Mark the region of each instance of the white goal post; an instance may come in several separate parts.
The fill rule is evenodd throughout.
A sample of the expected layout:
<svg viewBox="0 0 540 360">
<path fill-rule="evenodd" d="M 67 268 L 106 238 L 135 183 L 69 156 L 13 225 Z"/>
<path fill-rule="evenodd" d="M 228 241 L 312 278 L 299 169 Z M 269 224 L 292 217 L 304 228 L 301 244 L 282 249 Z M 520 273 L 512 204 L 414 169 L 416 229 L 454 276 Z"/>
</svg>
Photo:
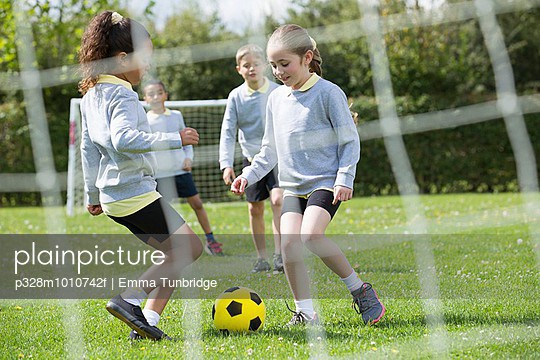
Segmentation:
<svg viewBox="0 0 540 360">
<path fill-rule="evenodd" d="M 223 183 L 218 161 L 220 130 L 227 99 L 213 100 L 165 101 L 166 108 L 182 111 L 186 125 L 197 129 L 200 135 L 199 145 L 194 147 L 193 177 L 202 199 L 207 202 L 231 201 L 236 199 L 228 190 L 227 186 Z M 67 195 L 66 212 L 69 217 L 85 208 L 84 184 L 83 180 L 80 150 L 81 119 L 80 108 L 80 98 L 73 98 L 70 103 L 69 138 L 69 151 L 67 183 Z M 241 151 L 237 143 L 235 165 L 241 167 Z M 140 102 L 145 106 L 145 102 Z M 234 170 L 240 171 L 240 168 Z"/>
</svg>

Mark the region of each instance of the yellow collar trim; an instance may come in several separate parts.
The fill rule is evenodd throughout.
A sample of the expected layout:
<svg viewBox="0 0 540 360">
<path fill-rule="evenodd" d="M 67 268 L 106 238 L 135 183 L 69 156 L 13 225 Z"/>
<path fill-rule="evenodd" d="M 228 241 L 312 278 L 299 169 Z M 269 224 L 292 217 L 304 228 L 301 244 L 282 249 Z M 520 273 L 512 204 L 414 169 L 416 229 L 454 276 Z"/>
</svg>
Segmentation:
<svg viewBox="0 0 540 360">
<path fill-rule="evenodd" d="M 154 112 L 155 111 L 151 111 L 153 110 L 148 111 L 147 116 L 151 117 L 152 118 L 156 118 L 160 116 L 161 115 L 170 116 L 171 114 L 171 110 L 167 108 L 166 107 L 164 112 L 159 114 Z"/>
<path fill-rule="evenodd" d="M 298 91 L 306 91 L 313 87 L 318 81 L 320 78 L 316 73 L 312 73 L 312 74 L 310 77 Z"/>
<path fill-rule="evenodd" d="M 132 86 L 129 82 L 112 75 L 104 74 L 100 74 L 98 80 L 97 84 L 98 83 L 107 83 L 121 85 L 125 87 L 130 90 L 133 90 Z"/>
<path fill-rule="evenodd" d="M 310 77 L 299 89 L 295 90 L 289 87 L 289 95 L 292 94 L 293 91 L 299 91 L 304 92 L 310 89 L 311 88 L 319 81 L 320 77 L 316 73 L 312 73 L 312 74 Z"/>
<path fill-rule="evenodd" d="M 264 83 L 262 87 L 256 90 L 249 87 L 249 86 L 246 81 L 247 90 L 247 94 L 250 95 L 254 94 L 255 92 L 259 92 L 264 94 L 268 92 L 270 86 L 269 81 L 265 76 L 264 78 Z"/>
</svg>

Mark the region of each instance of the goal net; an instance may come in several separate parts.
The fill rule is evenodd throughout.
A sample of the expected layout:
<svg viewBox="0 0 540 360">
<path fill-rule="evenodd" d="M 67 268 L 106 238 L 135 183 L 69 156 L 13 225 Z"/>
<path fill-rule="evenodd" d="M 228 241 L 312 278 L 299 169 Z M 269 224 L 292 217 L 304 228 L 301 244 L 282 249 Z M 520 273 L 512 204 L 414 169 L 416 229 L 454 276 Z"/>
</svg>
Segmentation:
<svg viewBox="0 0 540 360">
<path fill-rule="evenodd" d="M 521 236 L 531 238 L 529 252 L 534 253 L 537 269 L 540 262 L 540 225 L 537 219 L 540 212 L 540 197 L 536 156 L 524 120 L 525 114 L 540 113 L 540 93 L 535 89 L 526 95 L 517 91 L 509 52 L 520 47 L 517 43 L 506 44 L 500 14 L 527 11 L 538 11 L 540 0 L 497 0 L 443 1 L 444 5 L 426 10 L 410 8 L 399 13 L 384 7 L 383 1 L 358 0 L 360 15 L 352 20 L 334 23 L 307 29 L 319 45 L 332 44 L 346 40 L 355 41 L 366 40 L 366 74 L 371 72 L 378 118 L 360 125 L 359 130 L 364 148 L 370 147 L 370 139 L 383 139 L 384 145 L 380 160 L 388 159 L 399 191 L 404 214 L 394 213 L 404 219 L 398 228 L 375 226 L 362 228 L 375 233 L 415 234 L 423 236 L 440 233 L 457 233 L 464 231 L 452 216 L 446 218 L 431 214 L 437 212 L 421 201 L 414 167 L 404 140 L 406 135 L 454 128 L 483 122 L 502 120 L 514 154 L 521 201 L 516 212 L 524 217 L 510 217 L 506 210 L 489 212 L 491 205 L 486 201 L 482 213 L 468 212 L 468 204 L 463 204 L 460 217 L 470 233 L 477 234 L 492 227 L 477 224 L 494 224 L 498 221 L 515 227 L 502 228 L 502 232 L 518 236 L 522 226 L 527 228 Z M 474 22 L 475 36 L 483 41 L 490 63 L 482 70 L 493 74 L 496 99 L 490 101 L 425 113 L 415 111 L 410 115 L 400 117 L 391 73 L 400 65 L 392 63 L 385 40 L 387 36 L 422 28 L 428 32 L 440 24 Z M 0 191 L 39 191 L 42 196 L 46 223 L 45 234 L 66 233 L 64 210 L 59 207 L 64 189 L 54 163 L 43 90 L 78 80 L 65 74 L 75 73 L 75 67 L 63 66 L 53 69 L 39 69 L 34 46 L 39 50 L 40 42 L 34 40 L 31 22 L 26 19 L 19 4 L 15 39 L 19 61 L 18 74 L 11 70 L 0 73 L 0 88 L 7 92 L 19 91 L 23 93 L 35 166 L 32 183 L 25 184 L 25 173 L 0 173 Z M 446 326 L 446 315 L 453 303 L 444 303 L 440 284 L 446 285 L 458 278 L 436 257 L 441 251 L 429 241 L 414 243 L 414 256 L 404 265 L 417 275 L 418 283 L 410 283 L 419 297 L 406 302 L 417 300 L 422 310 L 414 309 L 414 318 L 426 319 L 423 341 L 410 336 L 399 337 L 384 345 L 388 350 L 398 346 L 405 358 L 413 347 L 428 348 L 432 358 L 471 350 L 463 333 L 455 330 L 455 318 Z M 222 180 L 218 162 L 218 147 L 224 100 L 204 101 L 168 101 L 165 106 L 182 111 L 187 125 L 197 129 L 201 135 L 201 142 L 194 150 L 193 176 L 204 201 L 226 201 L 232 198 Z M 71 99 L 69 159 L 67 189 L 67 211 L 70 215 L 84 207 L 84 192 L 80 152 L 80 99 Z M 233 57 L 239 43 L 235 40 L 156 50 L 156 67 L 161 67 Z M 79 307 L 68 303 L 63 309 L 64 315 L 61 324 L 66 335 L 65 350 L 76 357 L 83 357 L 94 345 L 86 347 L 82 321 L 76 317 Z M 311 357 L 329 357 L 332 343 L 326 341 L 324 327 L 306 327 L 306 342 Z M 199 318 L 184 322 L 184 332 L 190 336 L 184 347 L 192 358 L 204 357 L 204 351 L 199 344 L 205 330 Z M 469 331 L 473 335 L 484 331 L 511 344 L 519 344 L 506 323 L 498 324 L 499 317 L 493 317 L 493 322 L 479 323 Z M 538 343 L 538 318 L 529 318 L 523 311 L 518 319 L 530 333 L 529 344 Z M 334 66 L 347 65 L 346 59 L 362 56 L 341 45 L 341 54 Z M 374 267 L 383 274 L 402 276 L 403 272 L 393 263 L 388 268 L 376 263 Z M 426 49 L 431 45 L 435 54 L 444 47 L 447 37 L 442 37 L 431 44 L 423 44 Z M 376 354 L 368 346 L 350 357 L 365 357 Z M 349 222 L 362 221 L 363 214 L 349 214 L 343 217 Z M 250 39 L 266 41 L 268 35 L 261 30 Z M 482 271 L 478 286 L 483 288 L 488 273 Z M 509 247 L 500 252 L 517 256 L 516 250 Z M 200 314 L 197 302 L 188 314 Z M 499 261 L 495 260 L 495 278 L 499 276 Z M 524 282 L 518 292 L 526 292 L 528 283 Z M 437 2 L 436 1 L 407 1 L 407 3 Z M 399 321 L 388 322 L 399 329 Z M 478 138 L 489 136 L 479 132 Z M 430 157 L 422 161 L 429 165 Z M 23 2 L 11 1 L 14 6 Z M 509 278 L 516 272 L 510 269 Z M 483 308 L 472 310 L 473 315 Z M 241 157 L 241 152 L 237 149 L 236 156 Z"/>
<path fill-rule="evenodd" d="M 199 145 L 194 147 L 193 175 L 195 183 L 202 199 L 207 202 L 219 202 L 237 200 L 228 190 L 222 179 L 222 174 L 219 168 L 218 157 L 221 125 L 226 104 L 226 99 L 213 100 L 166 101 L 165 106 L 170 109 L 179 110 L 183 115 L 186 126 L 196 128 L 200 135 Z M 70 216 L 84 209 L 85 201 L 80 150 L 80 126 L 81 122 L 80 107 L 80 99 L 76 98 L 71 100 L 70 113 L 69 155 L 67 189 L 67 202 L 66 211 Z M 241 151 L 237 144 L 235 166 L 241 167 Z M 237 168 L 237 172 L 241 169 Z"/>
</svg>

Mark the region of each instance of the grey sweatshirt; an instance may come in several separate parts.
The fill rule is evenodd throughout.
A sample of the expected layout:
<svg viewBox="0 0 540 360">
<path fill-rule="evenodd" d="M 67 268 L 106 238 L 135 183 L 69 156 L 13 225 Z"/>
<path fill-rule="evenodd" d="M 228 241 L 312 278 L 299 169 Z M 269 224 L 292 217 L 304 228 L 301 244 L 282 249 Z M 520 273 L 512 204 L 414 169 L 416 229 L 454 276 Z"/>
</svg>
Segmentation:
<svg viewBox="0 0 540 360">
<path fill-rule="evenodd" d="M 347 104 L 346 96 L 338 86 L 320 77 L 314 86 L 305 91 L 295 90 L 282 85 L 270 95 L 268 99 L 265 133 L 260 151 L 254 158 L 252 164 L 244 169 L 242 176 L 247 179 L 249 186 L 260 180 L 278 164 L 279 174 L 279 186 L 285 190 L 297 195 L 306 195 L 317 189 L 324 188 L 331 189 L 335 186 L 340 185 L 353 189 L 356 167 L 360 157 L 360 143 L 358 133 Z"/>
<path fill-rule="evenodd" d="M 266 104 L 269 94 L 280 85 L 268 80 L 269 88 L 264 94 L 259 91 L 251 92 L 246 83 L 244 83 L 230 92 L 228 99 L 221 130 L 219 149 L 219 161 L 221 170 L 227 167 L 233 167 L 234 161 L 234 154 L 237 132 L 238 134 L 238 141 L 242 150 L 242 155 L 251 160 L 259 151 L 264 133 Z"/>
<path fill-rule="evenodd" d="M 152 133 L 143 107 L 139 102 L 137 93 L 133 91 L 128 83 L 115 77 L 114 83 L 98 83 L 85 94 L 81 101 L 82 126 L 81 152 L 87 204 L 94 205 L 122 200 L 147 193 L 156 189 L 156 183 L 154 179 L 155 158 L 151 152 L 156 150 L 175 149 L 182 147 L 181 140 L 179 133 Z"/>
<path fill-rule="evenodd" d="M 168 151 L 158 151 L 154 153 L 157 161 L 157 167 L 155 170 L 155 177 L 158 178 L 171 177 L 176 175 L 180 175 L 190 172 L 183 169 L 185 159 L 188 158 L 193 160 L 193 146 L 189 145 L 182 148 Z M 157 114 L 151 111 L 146 114 L 151 128 L 153 132 L 179 132 L 187 127 L 186 126 L 182 115 L 180 111 L 167 109 L 163 114 Z"/>
</svg>

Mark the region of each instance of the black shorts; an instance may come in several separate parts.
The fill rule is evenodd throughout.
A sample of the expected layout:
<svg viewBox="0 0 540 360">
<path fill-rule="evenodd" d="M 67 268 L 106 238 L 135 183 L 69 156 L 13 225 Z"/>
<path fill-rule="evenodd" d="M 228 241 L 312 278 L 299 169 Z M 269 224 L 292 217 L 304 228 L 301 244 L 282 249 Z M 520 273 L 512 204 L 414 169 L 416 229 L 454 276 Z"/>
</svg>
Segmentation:
<svg viewBox="0 0 540 360">
<path fill-rule="evenodd" d="M 270 191 L 275 188 L 278 188 L 278 183 L 276 173 L 278 168 L 274 168 L 273 170 L 260 180 L 254 184 L 245 189 L 245 194 L 247 202 L 257 202 L 265 200 L 270 197 Z M 245 157 L 243 160 L 243 167 L 246 167 L 250 165 L 250 161 Z"/>
<path fill-rule="evenodd" d="M 317 190 L 310 194 L 308 198 L 291 195 L 284 196 L 281 214 L 288 212 L 298 213 L 303 215 L 308 206 L 317 206 L 326 210 L 330 215 L 333 218 L 341 203 L 339 200 L 336 205 L 332 204 L 334 197 L 334 193 L 328 190 L 322 189 L 321 190 Z"/>
<path fill-rule="evenodd" d="M 186 222 L 179 213 L 166 201 L 162 198 L 156 200 L 142 209 L 130 215 L 122 217 L 108 216 L 114 221 L 126 227 L 141 240 L 146 243 L 152 236 L 161 243 L 165 240 Z"/>
<path fill-rule="evenodd" d="M 184 173 L 186 174 L 177 175 L 173 177 L 168 177 L 157 179 L 157 191 L 168 201 L 178 198 L 186 198 L 194 196 L 198 194 L 197 188 L 196 187 L 191 173 Z"/>
</svg>

